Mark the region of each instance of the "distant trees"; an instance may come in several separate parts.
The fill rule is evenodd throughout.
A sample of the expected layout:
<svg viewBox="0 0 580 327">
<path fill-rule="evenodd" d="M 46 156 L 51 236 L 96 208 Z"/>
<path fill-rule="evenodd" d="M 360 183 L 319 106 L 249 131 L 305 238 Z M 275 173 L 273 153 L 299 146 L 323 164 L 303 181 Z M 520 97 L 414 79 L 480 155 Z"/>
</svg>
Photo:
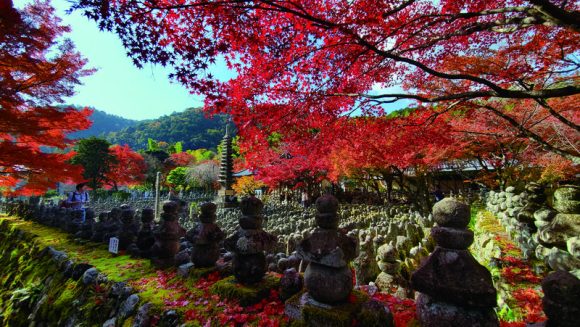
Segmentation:
<svg viewBox="0 0 580 327">
<path fill-rule="evenodd" d="M 0 0 L 0 192 L 25 195 L 40 194 L 50 187 L 54 187 L 57 182 L 80 177 L 80 169 L 67 163 L 70 156 L 65 151 L 73 142 L 66 137 L 67 133 L 85 129 L 90 126 L 89 116 L 92 111 L 53 107 L 54 103 L 62 103 L 64 97 L 73 95 L 74 86 L 78 84 L 81 77 L 91 74 L 92 70 L 85 69 L 86 60 L 76 51 L 71 41 L 62 37 L 70 30 L 67 26 L 62 26 L 49 2 L 32 2 L 20 10 L 14 8 L 12 0 Z"/>
<path fill-rule="evenodd" d="M 111 166 L 117 161 L 114 155 L 110 152 L 109 148 L 111 145 L 108 141 L 94 137 L 78 140 L 75 151 L 76 152 L 70 161 L 72 164 L 76 164 L 82 166 L 84 170 L 83 175 L 84 178 L 88 179 L 88 185 L 94 189 L 101 188 L 108 180 L 107 175 L 111 170 Z"/>
<path fill-rule="evenodd" d="M 106 183 L 111 186 L 116 191 L 119 185 L 131 186 L 141 184 L 145 179 L 145 173 L 147 170 L 147 165 L 142 155 L 134 151 L 127 145 L 119 146 L 121 145 L 114 145 L 109 148 L 109 151 L 115 159 L 110 166 L 109 171 L 106 175 Z"/>
<path fill-rule="evenodd" d="M 190 166 L 187 170 L 187 179 L 190 184 L 203 189 L 208 192 L 217 189 L 219 184 L 218 183 L 219 166 L 217 162 L 213 161 L 206 161 Z"/>
</svg>

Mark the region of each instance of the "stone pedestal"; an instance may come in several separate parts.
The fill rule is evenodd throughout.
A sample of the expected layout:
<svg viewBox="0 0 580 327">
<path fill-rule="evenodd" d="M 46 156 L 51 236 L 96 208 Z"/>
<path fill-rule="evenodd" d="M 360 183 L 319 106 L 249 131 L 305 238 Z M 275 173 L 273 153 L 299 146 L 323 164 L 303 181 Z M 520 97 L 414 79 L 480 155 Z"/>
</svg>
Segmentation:
<svg viewBox="0 0 580 327">
<path fill-rule="evenodd" d="M 467 249 L 473 241 L 473 233 L 466 228 L 470 219 L 470 211 L 469 206 L 451 199 L 447 198 L 434 205 L 433 209 L 433 216 L 438 225 L 431 230 L 431 234 L 437 245 L 436 249 L 418 269 L 412 274 L 411 279 L 412 288 L 420 293 L 417 299 L 417 316 L 422 326 L 447 326 L 451 327 L 474 326 L 487 326 L 492 327 L 499 326 L 499 322 L 493 309 L 496 305 L 497 294 L 492 282 L 491 275 L 487 269 L 476 261 Z"/>
<path fill-rule="evenodd" d="M 293 322 L 296 326 L 329 327 L 350 327 L 354 326 L 369 327 L 390 327 L 394 326 L 392 314 L 386 306 L 381 303 L 369 299 L 365 294 L 356 291 L 352 293 L 352 301 L 349 301 L 334 305 L 320 302 L 316 300 L 307 292 L 300 292 L 286 301 L 285 313 Z"/>
</svg>

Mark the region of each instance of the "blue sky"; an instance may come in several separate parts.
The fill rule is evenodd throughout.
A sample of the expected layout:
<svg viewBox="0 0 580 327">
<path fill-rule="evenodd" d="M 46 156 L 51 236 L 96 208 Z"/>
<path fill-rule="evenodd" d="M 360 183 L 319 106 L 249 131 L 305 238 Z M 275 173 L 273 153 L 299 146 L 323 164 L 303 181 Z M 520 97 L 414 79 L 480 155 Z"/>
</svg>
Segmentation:
<svg viewBox="0 0 580 327">
<path fill-rule="evenodd" d="M 168 77 L 169 69 L 156 65 L 148 65 L 141 69 L 136 68 L 128 57 L 118 37 L 112 33 L 99 31 L 95 23 L 87 19 L 78 12 L 66 15 L 64 11 L 71 6 L 64 0 L 52 0 L 53 5 L 62 19 L 64 24 L 70 25 L 72 30 L 68 37 L 74 42 L 77 48 L 89 61 L 88 66 L 99 69 L 96 73 L 83 79 L 83 85 L 76 86 L 76 95 L 65 100 L 70 104 L 88 106 L 113 114 L 132 119 L 146 119 L 155 118 L 191 107 L 203 106 L 203 97 L 190 94 L 186 88 L 179 84 L 171 82 Z M 216 68 L 211 72 L 217 76 L 228 73 L 226 68 Z M 28 0 L 14 0 L 17 7 Z"/>
</svg>

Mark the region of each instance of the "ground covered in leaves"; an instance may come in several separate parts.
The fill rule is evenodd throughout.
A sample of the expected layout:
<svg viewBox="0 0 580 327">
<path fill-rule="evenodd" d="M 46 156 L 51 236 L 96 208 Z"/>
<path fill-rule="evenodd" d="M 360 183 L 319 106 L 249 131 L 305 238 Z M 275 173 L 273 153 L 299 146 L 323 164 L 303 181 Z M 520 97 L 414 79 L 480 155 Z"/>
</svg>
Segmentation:
<svg viewBox="0 0 580 327">
<path fill-rule="evenodd" d="M 69 257 L 77 263 L 86 263 L 95 267 L 101 272 L 107 275 L 109 280 L 126 282 L 139 292 L 140 304 L 149 302 L 153 304 L 154 322 L 165 310 L 174 310 L 179 313 L 186 325 L 197 326 L 284 326 L 290 324 L 284 314 L 284 303 L 279 300 L 278 291 L 274 289 L 258 303 L 243 308 L 237 300 L 231 300 L 220 297 L 212 288 L 216 282 L 223 280 L 217 272 L 201 277 L 191 277 L 185 278 L 178 276 L 175 269 L 157 270 L 147 260 L 131 258 L 127 255 L 111 255 L 104 244 L 88 243 L 80 243 L 72 239 L 70 235 L 57 229 L 5 216 L 3 220 L 15 228 L 36 236 L 34 240 L 40 248 L 48 246 L 67 253 Z M 522 261 L 520 252 L 493 215 L 485 211 L 481 211 L 475 216 L 478 221 L 477 227 L 493 234 L 494 239 L 501 249 L 501 257 L 493 262 L 485 263 L 493 274 L 495 286 L 500 294 L 500 306 L 498 312 L 503 327 L 525 326 L 525 322 L 535 322 L 545 320 L 541 305 L 541 289 L 539 285 L 543 275 L 537 275 L 531 267 L 536 263 Z M 387 304 L 393 313 L 396 326 L 418 326 L 415 317 L 415 304 L 413 300 L 397 298 L 386 293 L 370 293 L 371 297 Z M 93 291 L 98 302 L 99 296 L 106 297 L 106 291 L 96 284 Z M 267 277 L 271 280 L 280 279 L 279 275 L 271 274 Z M 368 288 L 363 287 L 362 291 L 369 292 Z"/>
</svg>

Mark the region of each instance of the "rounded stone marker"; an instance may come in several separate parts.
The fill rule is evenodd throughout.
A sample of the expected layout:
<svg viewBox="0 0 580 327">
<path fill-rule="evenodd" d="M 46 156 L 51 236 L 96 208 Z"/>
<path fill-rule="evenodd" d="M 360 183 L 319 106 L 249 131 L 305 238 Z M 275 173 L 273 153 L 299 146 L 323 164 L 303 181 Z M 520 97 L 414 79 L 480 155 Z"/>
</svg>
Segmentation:
<svg viewBox="0 0 580 327">
<path fill-rule="evenodd" d="M 434 205 L 433 210 L 433 215 L 434 219 L 440 226 L 444 227 L 465 228 L 469 224 L 470 218 L 470 210 L 469 206 L 463 203 L 457 201 L 450 198 L 445 198 Z"/>
</svg>

